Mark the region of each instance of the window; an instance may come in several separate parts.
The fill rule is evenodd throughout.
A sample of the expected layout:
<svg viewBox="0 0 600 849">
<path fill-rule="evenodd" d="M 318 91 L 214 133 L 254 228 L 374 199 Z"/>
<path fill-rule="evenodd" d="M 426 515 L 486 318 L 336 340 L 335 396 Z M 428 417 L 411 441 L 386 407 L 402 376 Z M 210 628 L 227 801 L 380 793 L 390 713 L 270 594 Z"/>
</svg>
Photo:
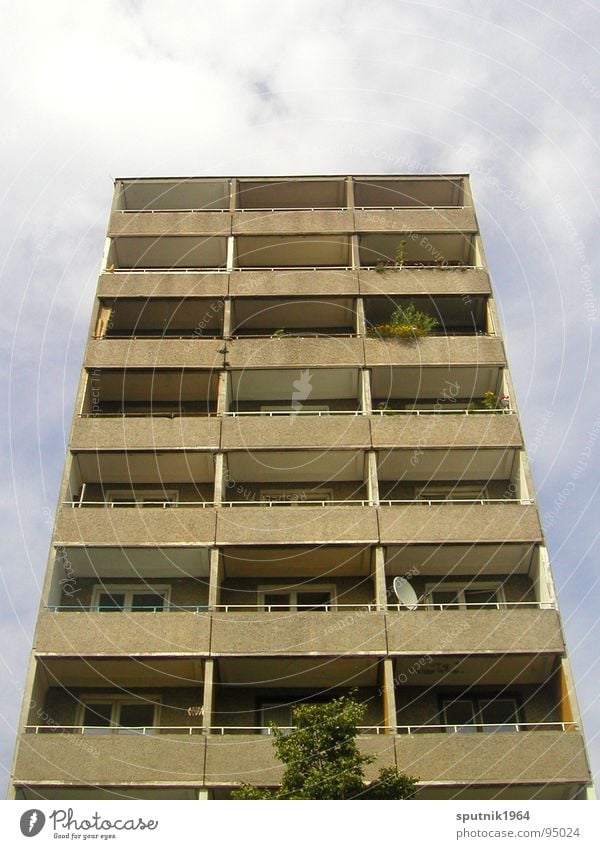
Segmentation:
<svg viewBox="0 0 600 849">
<path fill-rule="evenodd" d="M 259 709 L 261 734 L 271 734 L 270 723 L 276 723 L 284 734 L 291 732 L 293 723 L 293 709 L 294 705 L 289 702 L 270 702 L 265 701 L 260 704 Z"/>
<path fill-rule="evenodd" d="M 130 490 L 110 490 L 106 492 L 106 503 L 113 507 L 118 506 L 155 506 L 157 503 L 162 504 L 166 503 L 175 504 L 178 500 L 178 490 L 171 490 L 157 489 L 140 491 Z"/>
<path fill-rule="evenodd" d="M 261 489 L 261 500 L 263 501 L 296 504 L 307 502 L 322 501 L 333 501 L 333 489 L 308 489 L 300 488 L 296 489 L 292 488 L 287 489 L 278 488 L 276 489 Z"/>
<path fill-rule="evenodd" d="M 477 500 L 486 498 L 486 488 L 482 485 L 468 485 L 447 483 L 443 484 L 428 485 L 416 490 L 416 498 L 420 500 L 431 500 L 435 501 L 452 500 Z"/>
<path fill-rule="evenodd" d="M 81 711 L 80 725 L 84 726 L 87 734 L 120 733 L 140 733 L 142 729 L 150 728 L 156 725 L 156 717 L 158 705 L 155 699 L 149 700 L 99 697 L 91 698 L 82 704 Z"/>
<path fill-rule="evenodd" d="M 131 611 L 138 611 L 159 612 L 165 610 L 169 605 L 170 588 L 166 586 L 135 585 L 117 585 L 97 585 L 94 589 L 92 599 L 92 607 L 98 612 Z"/>
<path fill-rule="evenodd" d="M 453 727 L 446 730 L 449 732 L 469 733 L 484 732 L 511 732 L 518 731 L 519 715 L 517 700 L 513 697 L 488 695 L 479 697 L 470 697 L 446 698 L 442 700 L 442 708 L 444 719 L 444 724 Z"/>
<path fill-rule="evenodd" d="M 475 582 L 471 584 L 465 584 L 444 582 L 436 585 L 430 585 L 426 587 L 426 598 L 429 603 L 440 609 L 493 609 L 506 606 L 505 598 L 501 584 L 481 583 Z"/>
<path fill-rule="evenodd" d="M 318 412 L 329 412 L 329 406 L 327 405 L 309 404 L 302 402 L 300 406 L 294 406 L 290 404 L 283 404 L 261 405 L 260 410 L 262 412 L 280 412 L 284 413 L 311 412 L 317 413 Z"/>
<path fill-rule="evenodd" d="M 314 584 L 316 585 L 306 585 L 299 590 L 276 587 L 259 587 L 259 602 L 263 610 L 272 611 L 327 611 L 335 608 L 335 588 L 331 586 Z"/>
</svg>

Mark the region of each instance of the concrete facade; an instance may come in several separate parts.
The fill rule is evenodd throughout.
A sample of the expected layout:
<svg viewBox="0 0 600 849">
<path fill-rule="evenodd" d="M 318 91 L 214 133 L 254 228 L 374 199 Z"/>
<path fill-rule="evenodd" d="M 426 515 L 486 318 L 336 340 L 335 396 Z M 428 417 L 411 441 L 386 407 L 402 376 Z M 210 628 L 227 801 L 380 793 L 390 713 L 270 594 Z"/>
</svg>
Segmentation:
<svg viewBox="0 0 600 849">
<path fill-rule="evenodd" d="M 423 798 L 586 798 L 591 782 L 552 579 L 468 177 L 463 175 L 117 179 L 91 321 L 26 687 L 11 784 L 13 798 L 97 797 L 224 799 L 241 781 L 273 786 L 282 778 L 268 724 L 293 725 L 293 706 L 355 691 L 365 710 L 358 745 L 377 759 L 365 772 L 369 781 L 386 765 L 417 775 Z M 400 339 L 380 334 L 395 310 L 412 304 L 438 321 L 432 332 Z"/>
</svg>

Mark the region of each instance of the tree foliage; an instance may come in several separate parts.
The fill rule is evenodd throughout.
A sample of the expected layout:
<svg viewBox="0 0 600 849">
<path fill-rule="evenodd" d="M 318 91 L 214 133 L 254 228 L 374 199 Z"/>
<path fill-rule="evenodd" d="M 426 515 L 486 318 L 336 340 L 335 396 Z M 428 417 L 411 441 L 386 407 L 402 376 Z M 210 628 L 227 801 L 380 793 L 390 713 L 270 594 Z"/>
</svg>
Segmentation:
<svg viewBox="0 0 600 849">
<path fill-rule="evenodd" d="M 267 799 L 290 800 L 406 799 L 413 797 L 418 779 L 406 775 L 391 767 L 381 769 L 377 779 L 366 783 L 363 768 L 375 760 L 374 756 L 361 753 L 356 743 L 357 727 L 364 715 L 365 707 L 351 695 L 337 698 L 326 704 L 305 704 L 297 706 L 294 712 L 295 729 L 286 735 L 273 723 L 274 747 L 278 757 L 285 766 L 281 787 L 272 790 L 245 784 L 233 792 L 233 798 L 247 800 Z"/>
</svg>

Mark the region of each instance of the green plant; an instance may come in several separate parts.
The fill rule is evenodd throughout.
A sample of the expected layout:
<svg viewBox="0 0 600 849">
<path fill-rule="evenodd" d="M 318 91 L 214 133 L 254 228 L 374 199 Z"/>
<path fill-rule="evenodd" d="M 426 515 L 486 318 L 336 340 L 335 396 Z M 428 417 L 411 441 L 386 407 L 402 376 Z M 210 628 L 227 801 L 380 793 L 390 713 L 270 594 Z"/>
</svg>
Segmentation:
<svg viewBox="0 0 600 849">
<path fill-rule="evenodd" d="M 288 337 L 289 335 L 285 330 L 285 328 L 281 328 L 276 330 L 272 333 L 272 338 L 278 338 L 276 339 Z"/>
<path fill-rule="evenodd" d="M 409 799 L 414 795 L 418 779 L 409 776 L 392 767 L 381 769 L 378 778 L 371 782 L 365 782 L 363 767 L 374 762 L 375 756 L 361 753 L 356 742 L 357 728 L 364 716 L 365 706 L 356 701 L 353 694 L 337 698 L 326 704 L 300 704 L 294 711 L 295 731 L 285 734 L 273 723 L 274 747 L 278 757 L 285 766 L 280 788 L 275 791 L 244 784 L 232 793 L 233 798 L 247 800 L 267 799 L 285 800 Z"/>
<path fill-rule="evenodd" d="M 378 261 L 375 266 L 374 268 L 376 272 L 381 274 L 385 272 L 387 268 L 386 264 L 382 261 Z"/>
<path fill-rule="evenodd" d="M 487 390 L 482 399 L 481 403 L 484 408 L 490 410 L 498 408 L 498 395 L 492 390 Z"/>
<path fill-rule="evenodd" d="M 401 267 L 404 265 L 406 252 L 406 241 L 402 240 L 396 247 L 395 256 L 395 262 L 397 267 Z"/>
<path fill-rule="evenodd" d="M 388 322 L 375 325 L 368 331 L 367 335 L 411 339 L 428 335 L 439 323 L 437 319 L 428 314 L 416 309 L 413 302 L 406 306 L 398 306 L 392 313 Z"/>
</svg>

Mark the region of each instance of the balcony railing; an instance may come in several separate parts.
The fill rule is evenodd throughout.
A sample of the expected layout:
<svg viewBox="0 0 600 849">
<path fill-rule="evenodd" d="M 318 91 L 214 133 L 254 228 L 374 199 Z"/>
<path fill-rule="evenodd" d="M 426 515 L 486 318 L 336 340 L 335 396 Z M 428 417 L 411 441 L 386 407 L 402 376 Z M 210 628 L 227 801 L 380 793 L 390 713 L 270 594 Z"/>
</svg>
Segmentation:
<svg viewBox="0 0 600 849">
<path fill-rule="evenodd" d="M 367 603 L 329 603 L 308 605 L 270 604 L 260 605 L 254 604 L 181 605 L 133 606 L 122 609 L 113 606 L 91 605 L 49 605 L 44 608 L 50 612 L 84 612 L 88 613 L 107 612 L 117 613 L 144 612 L 160 613 L 185 612 L 197 613 L 216 612 L 242 612 L 265 613 L 290 612 L 338 612 L 353 611 L 376 612 L 400 611 L 404 612 L 418 610 L 442 611 L 471 609 L 478 610 L 482 609 L 491 610 L 524 609 L 557 610 L 557 604 L 552 601 L 541 602 L 535 601 L 497 601 L 493 602 L 448 602 L 444 603 L 418 602 L 409 608 L 397 603 L 391 603 L 379 605 L 373 602 Z"/>
<path fill-rule="evenodd" d="M 50 734 L 54 733 L 83 735 L 114 734 L 132 735 L 183 734 L 187 735 L 206 734 L 226 735 L 231 734 L 259 734 L 268 736 L 273 734 L 273 726 L 130 726 L 40 725 L 27 725 L 24 729 L 25 734 Z M 357 731 L 359 735 L 442 733 L 493 733 L 535 731 L 579 731 L 579 726 L 576 722 L 539 722 L 529 723 L 523 722 L 488 724 L 479 723 L 464 725 L 380 725 L 358 726 Z M 296 730 L 296 726 L 280 726 L 279 730 L 286 734 Z"/>
<path fill-rule="evenodd" d="M 114 502 L 98 501 L 62 501 L 62 506 L 71 508 L 104 507 L 112 509 L 131 507 L 178 508 L 200 507 L 204 508 L 249 506 L 254 507 L 293 507 L 304 506 L 319 507 L 360 506 L 364 507 L 406 505 L 428 505 L 449 504 L 472 505 L 506 504 L 533 505 L 533 501 L 529 499 L 487 498 L 475 498 L 471 497 L 467 499 L 457 498 L 444 498 L 430 499 L 426 498 L 406 499 L 352 499 L 337 500 L 298 498 L 296 500 L 245 500 L 213 502 L 215 501 L 146 501 L 142 502 L 134 500 Z"/>
</svg>

